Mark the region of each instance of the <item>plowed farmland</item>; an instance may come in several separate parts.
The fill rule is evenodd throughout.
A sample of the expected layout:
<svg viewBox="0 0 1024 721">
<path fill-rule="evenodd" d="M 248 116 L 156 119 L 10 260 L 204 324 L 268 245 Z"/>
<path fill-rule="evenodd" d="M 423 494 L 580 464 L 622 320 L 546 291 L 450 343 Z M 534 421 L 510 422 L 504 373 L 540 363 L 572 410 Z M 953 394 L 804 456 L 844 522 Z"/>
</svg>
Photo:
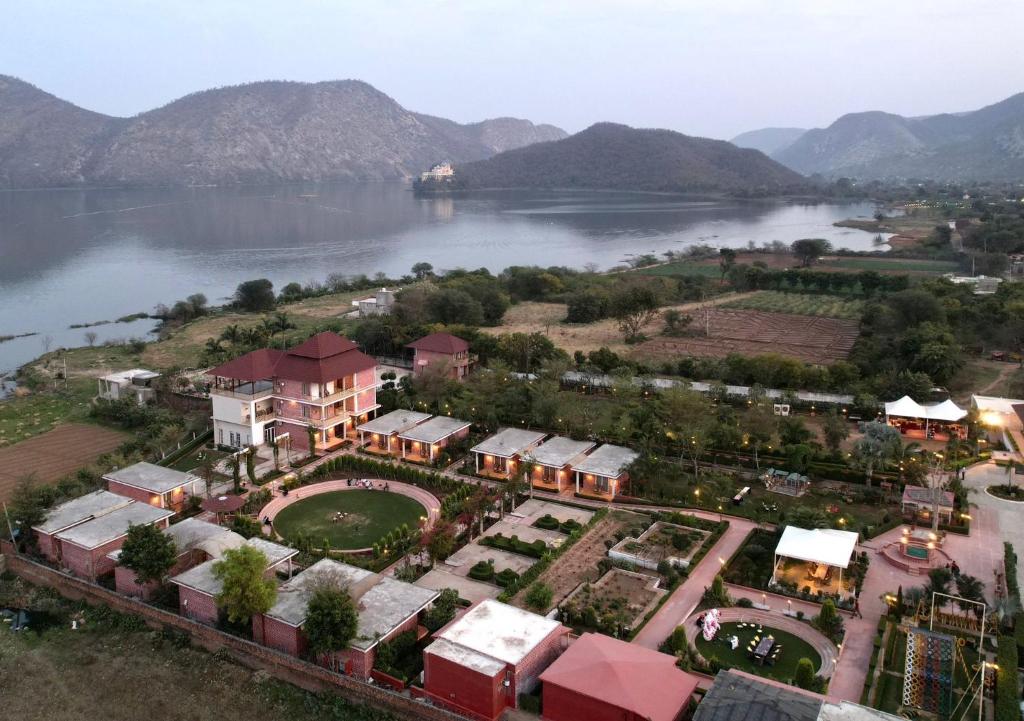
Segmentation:
<svg viewBox="0 0 1024 721">
<path fill-rule="evenodd" d="M 124 433 L 98 426 L 83 424 L 62 424 L 52 430 L 0 450 L 0 500 L 8 500 L 19 479 L 31 473 L 38 483 L 51 483 L 92 462 L 102 454 L 115 450 L 128 438 Z"/>
<path fill-rule="evenodd" d="M 646 357 L 673 358 L 683 355 L 710 357 L 724 357 L 734 352 L 747 356 L 773 353 L 791 357 L 810 363 L 829 363 L 847 357 L 857 337 L 859 322 L 855 320 L 828 318 L 715 307 L 709 310 L 708 335 L 701 334 L 690 337 L 661 337 L 645 342 L 636 351 Z M 694 317 L 694 326 L 703 327 L 704 315 Z"/>
</svg>

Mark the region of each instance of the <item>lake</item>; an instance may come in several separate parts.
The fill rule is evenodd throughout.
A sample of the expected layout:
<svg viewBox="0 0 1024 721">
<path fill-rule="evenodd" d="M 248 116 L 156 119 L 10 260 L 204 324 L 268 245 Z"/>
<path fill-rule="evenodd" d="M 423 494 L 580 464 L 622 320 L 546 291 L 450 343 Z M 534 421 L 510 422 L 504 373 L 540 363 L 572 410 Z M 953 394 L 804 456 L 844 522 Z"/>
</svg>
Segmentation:
<svg viewBox="0 0 1024 721">
<path fill-rule="evenodd" d="M 330 273 L 403 275 L 415 262 L 428 261 L 437 269 L 486 267 L 497 272 L 510 265 L 616 266 L 634 255 L 684 249 L 695 244 L 736 247 L 809 237 L 827 237 L 835 247 L 872 250 L 875 234 L 832 225 L 839 219 L 872 216 L 875 204 L 806 204 L 695 199 L 642 194 L 587 192 L 496 192 L 463 197 L 416 198 L 405 185 L 384 183 L 364 185 L 304 185 L 280 187 L 131 190 L 112 189 L 0 192 L 0 335 L 39 334 L 0 343 L 0 370 L 11 369 L 41 354 L 46 346 L 83 346 L 85 329 L 68 329 L 69 325 L 116 319 L 202 291 L 214 305 L 228 297 L 240 281 L 266 276 L 279 288 L 289 281 L 324 280 Z M 145 336 L 155 323 L 144 320 L 93 327 L 99 342 L 107 339 Z"/>
</svg>

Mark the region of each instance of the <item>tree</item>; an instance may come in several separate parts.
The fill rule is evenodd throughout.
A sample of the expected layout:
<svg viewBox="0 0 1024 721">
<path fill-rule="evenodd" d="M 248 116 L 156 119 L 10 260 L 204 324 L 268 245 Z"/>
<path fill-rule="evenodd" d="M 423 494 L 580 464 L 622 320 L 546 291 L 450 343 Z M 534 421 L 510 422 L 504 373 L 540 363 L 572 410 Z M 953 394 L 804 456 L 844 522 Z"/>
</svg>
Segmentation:
<svg viewBox="0 0 1024 721">
<path fill-rule="evenodd" d="M 827 240 L 818 238 L 808 238 L 794 241 L 790 247 L 793 254 L 801 263 L 802 267 L 810 267 L 814 262 L 827 253 L 831 252 L 832 248 L 830 243 Z"/>
<path fill-rule="evenodd" d="M 219 561 L 215 562 L 212 569 L 214 575 L 222 584 L 222 589 L 216 598 L 217 604 L 225 610 L 230 621 L 234 623 L 245 622 L 255 615 L 264 613 L 272 607 L 276 598 L 276 585 L 273 580 L 264 577 L 267 565 L 267 556 L 252 546 L 244 545 L 236 548 L 227 550 Z"/>
<path fill-rule="evenodd" d="M 331 668 L 337 671 L 337 657 L 335 652 L 346 649 L 356 634 L 358 625 L 358 611 L 348 591 L 339 580 L 327 576 L 316 581 L 307 606 L 307 614 L 303 629 L 308 641 L 310 653 L 316 658 L 328 655 Z"/>
<path fill-rule="evenodd" d="M 841 445 L 850 435 L 849 424 L 845 417 L 841 416 L 833 407 L 824 415 L 823 434 L 826 447 L 833 453 L 839 453 Z"/>
<path fill-rule="evenodd" d="M 244 311 L 253 312 L 269 311 L 275 307 L 276 301 L 273 290 L 273 283 L 265 278 L 241 282 L 237 287 L 234 297 L 235 304 Z"/>
<path fill-rule="evenodd" d="M 434 292 L 428 296 L 426 305 L 428 313 L 432 321 L 449 325 L 458 324 L 470 326 L 481 326 L 484 322 L 484 312 L 482 304 L 465 290 L 454 288 L 443 288 Z"/>
<path fill-rule="evenodd" d="M 275 437 L 270 443 L 272 450 L 272 452 L 275 472 L 276 471 L 280 470 L 280 461 L 279 463 L 280 447 L 278 442 Z"/>
<path fill-rule="evenodd" d="M 634 343 L 643 339 L 642 330 L 657 315 L 658 299 L 654 291 L 649 287 L 634 285 L 623 290 L 614 296 L 611 302 L 611 308 L 612 314 L 618 322 L 620 331 L 624 334 L 626 343 Z"/>
<path fill-rule="evenodd" d="M 423 280 L 432 275 L 433 275 L 433 265 L 427 262 L 417 262 L 412 266 L 411 271 L 417 280 Z"/>
<path fill-rule="evenodd" d="M 237 454 L 232 454 L 230 462 L 232 471 L 233 487 L 234 491 L 237 495 L 241 490 L 240 461 Z"/>
<path fill-rule="evenodd" d="M 255 466 L 256 454 L 256 448 L 253 446 L 248 446 L 245 460 L 246 468 L 246 472 L 249 479 L 252 484 L 255 485 L 257 481 Z"/>
<path fill-rule="evenodd" d="M 662 316 L 665 324 L 662 333 L 668 336 L 681 336 L 686 335 L 693 320 L 693 316 L 674 309 L 668 309 L 663 312 Z"/>
<path fill-rule="evenodd" d="M 96 341 L 98 337 L 97 333 L 93 331 L 87 331 L 84 335 L 85 340 L 90 347 L 94 346 Z"/>
<path fill-rule="evenodd" d="M 176 561 L 177 553 L 173 539 L 155 525 L 130 525 L 121 549 L 119 564 L 135 572 L 135 582 L 139 585 L 161 580 Z"/>
<path fill-rule="evenodd" d="M 720 248 L 719 251 L 720 258 L 719 263 L 721 275 L 721 282 L 724 283 L 726 277 L 735 265 L 736 264 L 737 254 L 735 250 L 731 248 Z"/>
<path fill-rule="evenodd" d="M 444 588 L 440 593 L 426 614 L 424 621 L 426 628 L 432 632 L 436 631 L 445 625 L 453 619 L 458 608 L 459 594 L 456 589 Z"/>
<path fill-rule="evenodd" d="M 316 449 L 317 429 L 312 425 L 306 426 L 309 456 L 311 458 L 315 457 Z"/>
<path fill-rule="evenodd" d="M 795 670 L 793 682 L 797 687 L 807 690 L 811 690 L 815 685 L 815 676 L 814 665 L 810 659 L 804 657 L 799 659 Z"/>
<path fill-rule="evenodd" d="M 741 416 L 740 423 L 745 443 L 752 448 L 755 461 L 755 466 L 759 471 L 759 450 L 762 445 L 769 445 L 774 441 L 778 426 L 777 419 L 765 404 L 753 404 Z"/>
<path fill-rule="evenodd" d="M 984 602 L 984 583 L 979 579 L 973 576 L 965 574 L 960 574 L 956 579 L 956 583 L 957 595 L 965 600 L 957 602 L 960 609 L 966 613 L 973 610 L 976 614 L 982 614 L 982 607 L 974 603 L 969 603 L 969 601 Z"/>
<path fill-rule="evenodd" d="M 528 591 L 525 599 L 528 606 L 539 612 L 547 611 L 551 604 L 553 596 L 553 591 L 547 584 L 538 581 L 531 586 Z"/>
<path fill-rule="evenodd" d="M 901 446 L 899 430 L 881 421 L 861 422 L 860 427 L 863 436 L 854 443 L 851 460 L 853 465 L 864 470 L 867 486 L 871 487 L 874 470 L 893 458 L 899 453 Z"/>
<path fill-rule="evenodd" d="M 700 474 L 699 460 L 704 453 L 711 439 L 716 421 L 710 402 L 702 395 L 686 389 L 675 387 L 660 394 L 660 414 L 668 437 L 676 442 L 682 458 L 688 458 L 692 463 L 695 480 L 699 480 Z"/>
<path fill-rule="evenodd" d="M 831 638 L 836 636 L 842 627 L 843 623 L 836 610 L 834 603 L 831 598 L 826 598 L 822 604 L 819 614 L 814 619 L 814 625 L 827 636 Z"/>
<path fill-rule="evenodd" d="M 926 601 L 930 603 L 934 593 L 945 594 L 949 594 L 952 577 L 951 571 L 946 568 L 941 567 L 931 569 L 928 574 L 928 581 L 924 588 Z M 943 599 L 937 599 L 936 603 L 941 607 L 947 602 Z"/>
<path fill-rule="evenodd" d="M 454 526 L 446 520 L 439 519 L 430 529 L 423 540 L 423 545 L 429 553 L 432 560 L 436 562 L 446 560 L 454 550 L 455 540 Z"/>
<path fill-rule="evenodd" d="M 803 420 L 795 416 L 790 416 L 781 418 L 779 425 L 779 433 L 781 442 L 785 445 L 805 444 L 812 439 L 813 434 L 807 427 Z"/>
</svg>

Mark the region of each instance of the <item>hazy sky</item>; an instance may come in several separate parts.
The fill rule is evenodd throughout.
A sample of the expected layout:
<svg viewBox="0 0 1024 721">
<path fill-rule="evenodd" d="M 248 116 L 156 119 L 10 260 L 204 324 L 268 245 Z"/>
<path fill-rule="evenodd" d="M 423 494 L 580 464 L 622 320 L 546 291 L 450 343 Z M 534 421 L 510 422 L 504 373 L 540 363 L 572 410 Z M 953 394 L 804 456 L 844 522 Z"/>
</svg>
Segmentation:
<svg viewBox="0 0 1024 721">
<path fill-rule="evenodd" d="M 0 73 L 14 75 L 84 107 L 109 114 L 129 115 L 164 104 L 193 90 L 264 79 L 319 80 L 358 78 L 369 82 L 411 109 L 467 122 L 506 114 L 556 124 L 573 132 L 601 119 L 727 139 L 744 130 L 773 125 L 822 126 L 849 111 L 880 109 L 910 115 L 974 109 L 1024 90 L 1024 63 L 1020 55 L 1024 3 L 988 0 L 675 0 L 507 0 L 365 0 L 5 0 L 0 33 Z"/>
</svg>

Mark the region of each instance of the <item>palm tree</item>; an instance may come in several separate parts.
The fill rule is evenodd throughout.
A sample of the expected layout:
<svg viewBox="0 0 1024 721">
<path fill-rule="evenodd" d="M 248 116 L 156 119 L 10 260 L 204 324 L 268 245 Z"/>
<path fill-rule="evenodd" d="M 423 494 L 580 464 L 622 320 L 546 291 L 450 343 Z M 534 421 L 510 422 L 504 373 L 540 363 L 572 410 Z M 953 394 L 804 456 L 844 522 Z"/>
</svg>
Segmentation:
<svg viewBox="0 0 1024 721">
<path fill-rule="evenodd" d="M 959 607 L 966 614 L 969 610 L 974 610 L 976 614 L 980 616 L 984 608 L 977 603 L 984 603 L 984 583 L 976 577 L 965 574 L 961 574 L 956 580 L 957 595 L 965 600 L 957 602 Z M 969 603 L 972 601 L 976 603 Z"/>
<path fill-rule="evenodd" d="M 221 333 L 220 339 L 234 344 L 238 343 L 241 337 L 241 332 L 239 326 L 236 324 L 232 324 L 225 327 Z"/>
</svg>

